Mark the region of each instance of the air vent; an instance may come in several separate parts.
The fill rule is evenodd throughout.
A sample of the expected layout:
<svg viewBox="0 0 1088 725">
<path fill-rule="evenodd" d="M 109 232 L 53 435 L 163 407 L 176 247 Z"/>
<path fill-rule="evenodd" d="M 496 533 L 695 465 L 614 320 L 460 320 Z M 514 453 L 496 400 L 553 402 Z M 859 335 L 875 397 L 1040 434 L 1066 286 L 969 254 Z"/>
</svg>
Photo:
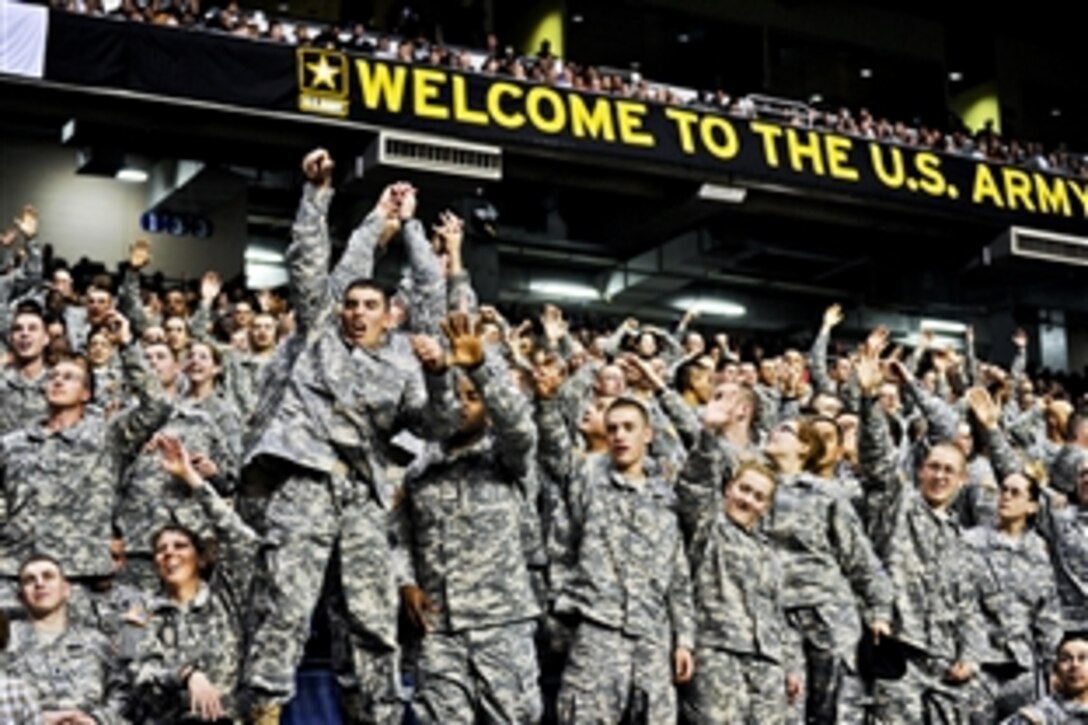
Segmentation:
<svg viewBox="0 0 1088 725">
<path fill-rule="evenodd" d="M 465 142 L 450 138 L 407 133 L 396 131 L 382 131 L 374 145 L 368 151 L 366 160 L 371 169 L 378 167 L 409 169 L 493 181 L 502 180 L 502 151 L 499 147 Z"/>
<path fill-rule="evenodd" d="M 1009 250 L 1013 256 L 1025 257 L 1058 263 L 1088 266 L 1088 238 L 1018 227 L 1012 227 L 1009 231 Z"/>
</svg>

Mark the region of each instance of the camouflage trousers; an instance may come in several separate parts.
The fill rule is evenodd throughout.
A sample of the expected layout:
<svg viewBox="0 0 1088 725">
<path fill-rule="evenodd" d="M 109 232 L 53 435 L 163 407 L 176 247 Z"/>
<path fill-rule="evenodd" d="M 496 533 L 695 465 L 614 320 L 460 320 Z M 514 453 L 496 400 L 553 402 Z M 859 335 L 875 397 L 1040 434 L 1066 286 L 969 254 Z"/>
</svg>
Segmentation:
<svg viewBox="0 0 1088 725">
<path fill-rule="evenodd" d="M 619 630 L 608 628 L 583 620 L 578 626 L 563 675 L 558 704 L 558 721 L 564 724 L 635 722 L 652 724 L 677 722 L 677 695 L 673 684 L 672 647 L 667 637 L 629 637 Z"/>
<path fill-rule="evenodd" d="M 262 550 L 255 604 L 259 612 L 243 680 L 255 703 L 286 702 L 293 696 L 295 676 L 309 633 L 311 619 L 321 593 L 334 548 L 339 553 L 342 591 L 351 648 L 351 657 L 361 700 L 369 710 L 366 721 L 399 723 L 404 713 L 400 697 L 396 636 L 396 616 L 399 603 L 394 580 L 388 530 L 388 513 L 373 497 L 368 486 L 342 476 L 295 471 L 276 489 L 266 509 L 267 530 Z"/>
<path fill-rule="evenodd" d="M 786 696 L 785 671 L 781 665 L 761 657 L 708 647 L 699 647 L 695 654 L 695 676 L 684 698 L 683 708 L 687 722 L 703 725 L 783 725 L 789 721 L 789 710 Z"/>
<path fill-rule="evenodd" d="M 804 700 L 805 722 L 815 725 L 834 722 L 843 725 L 864 722 L 863 701 L 865 697 L 865 687 L 856 670 L 856 652 L 862 624 L 855 605 L 851 602 L 847 604 L 826 603 L 818 606 L 794 608 L 786 612 L 789 623 L 801 636 L 805 664 L 803 676 L 805 696 Z"/>
<path fill-rule="evenodd" d="M 933 658 L 916 650 L 910 650 L 906 658 L 906 670 L 904 676 L 897 680 L 876 679 L 874 687 L 875 705 L 875 720 L 882 725 L 961 725 L 969 722 L 967 715 L 968 700 L 974 687 L 971 682 L 956 686 L 945 681 L 945 673 L 952 663 L 943 659 Z"/>
<path fill-rule="evenodd" d="M 452 633 L 431 632 L 423 638 L 417 662 L 417 686 L 411 709 L 415 720 L 420 724 L 495 723 L 538 723 L 542 715 L 538 667 L 534 642 L 535 620 Z"/>
</svg>

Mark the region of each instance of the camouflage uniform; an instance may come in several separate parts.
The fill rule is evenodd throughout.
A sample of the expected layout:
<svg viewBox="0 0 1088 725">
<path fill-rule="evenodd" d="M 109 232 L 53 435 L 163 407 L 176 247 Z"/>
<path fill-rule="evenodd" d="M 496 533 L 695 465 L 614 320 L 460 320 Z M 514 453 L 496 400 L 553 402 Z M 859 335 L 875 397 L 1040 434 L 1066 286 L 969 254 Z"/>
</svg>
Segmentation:
<svg viewBox="0 0 1088 725">
<path fill-rule="evenodd" d="M 293 229 L 294 240 L 287 255 L 298 326 L 293 336 L 281 345 L 271 363 L 252 424 L 245 462 L 252 465 L 245 475 L 274 490 L 264 514 L 267 530 L 263 555 L 259 620 L 244 677 L 260 702 L 285 702 L 293 695 L 295 674 L 331 553 L 338 546 L 346 604 L 350 614 L 355 665 L 375 720 L 400 720 L 396 666 L 396 615 L 398 605 L 389 546 L 389 515 L 393 489 L 386 471 L 390 458 L 389 438 L 404 426 L 423 431 L 425 424 L 445 417 L 427 410 L 448 411 L 450 398 L 444 376 L 424 375 L 416 362 L 407 360 L 385 345 L 373 351 L 353 346 L 340 335 L 334 307 L 352 280 L 370 276 L 377 241 L 385 221 L 374 213 L 354 232 L 338 266 L 327 276 L 330 252 L 325 216 L 333 191 L 306 186 Z"/>
<path fill-rule="evenodd" d="M 29 622 L 19 621 L 11 623 L 11 640 L 3 658 L 6 670 L 20 674 L 33 691 L 43 711 L 73 709 L 82 711 L 103 725 L 119 724 L 125 722 L 122 716 L 125 699 L 124 675 L 115 665 L 115 653 L 107 638 L 98 631 L 69 624 L 65 631 L 55 637 L 37 631 Z"/>
<path fill-rule="evenodd" d="M 722 724 L 741 723 L 748 725 L 785 723 L 789 713 L 784 684 L 786 673 L 796 671 L 800 654 L 796 633 L 788 626 L 783 605 L 784 570 L 778 552 L 761 532 L 744 530 L 723 513 L 722 481 L 730 477 L 733 462 L 721 437 L 704 430 L 697 447 L 690 454 L 677 486 L 680 516 L 692 565 L 696 619 L 696 671 L 690 698 L 685 707 L 689 722 Z"/>
<path fill-rule="evenodd" d="M 52 434 L 41 424 L 10 433 L 0 440 L 0 460 L 3 464 L 0 509 L 0 576 L 15 579 L 21 563 L 33 553 L 47 553 L 63 563 L 68 578 L 109 576 L 113 571 L 109 548 L 112 515 L 122 466 L 139 450 L 168 417 L 171 407 L 162 396 L 158 380 L 146 370 L 142 353 L 136 345 L 128 345 L 121 351 L 125 374 L 139 397 L 139 405 L 107 422 L 88 413 L 77 424 Z"/>
<path fill-rule="evenodd" d="M 114 519 L 124 538 L 129 559 L 124 578 L 142 589 L 153 591 L 158 590 L 159 580 L 152 561 L 152 539 L 166 524 L 179 524 L 203 536 L 210 533 L 210 524 L 202 507 L 193 500 L 188 487 L 162 468 L 160 453 L 154 450 L 142 450 L 125 471 Z M 215 418 L 186 399 L 180 399 L 158 433 L 179 438 L 190 452 L 204 454 L 220 468 L 220 475 L 213 482 L 224 496 L 229 494 L 233 483 L 231 473 L 237 470 L 237 454 L 226 447 L 227 441 Z"/>
<path fill-rule="evenodd" d="M 1036 699 L 1038 687 L 1049 670 L 1049 662 L 1061 639 L 1062 626 L 1056 586 L 1046 545 L 1037 534 L 1029 530 L 1017 537 L 1007 536 L 992 526 L 968 530 L 963 536 L 974 557 L 973 571 L 977 578 L 981 609 L 988 631 L 988 653 L 981 662 L 980 689 L 984 694 L 977 708 L 989 721 L 1009 715 Z"/>
<path fill-rule="evenodd" d="M 694 616 L 689 568 L 677 519 L 675 493 L 660 476 L 648 470 L 644 481 L 630 481 L 614 470 L 609 457 L 592 456 L 581 461 L 570 483 L 568 547 L 577 563 L 554 607 L 559 614 L 580 617 L 559 695 L 559 720 L 566 723 L 619 721 L 624 713 L 655 723 L 673 722 L 676 717 L 676 694 L 672 682 L 672 654 L 676 648 L 694 649 Z"/>
<path fill-rule="evenodd" d="M 979 616 L 968 551 L 956 522 L 949 513 L 933 510 L 901 470 L 884 413 L 873 396 L 863 398 L 859 448 L 872 541 L 893 582 L 895 597 L 894 636 L 905 648 L 906 672 L 902 679 L 876 681 L 876 716 L 887 722 L 923 722 L 925 718 L 945 718 L 939 722 L 964 722 L 964 699 L 971 685 L 952 685 L 944 682 L 944 673 L 955 661 L 979 662 L 984 650 L 984 632 Z"/>
<path fill-rule="evenodd" d="M 763 522 L 765 532 L 781 551 L 785 574 L 783 600 L 792 625 L 802 634 L 806 671 L 806 718 L 808 722 L 861 722 L 863 687 L 857 675 L 856 650 L 863 622 L 870 624 L 877 620 L 891 622 L 892 585 L 865 534 L 863 525 L 852 503 L 833 483 L 805 474 L 794 477 L 779 477 L 773 507 Z"/>
<path fill-rule="evenodd" d="M 535 498 L 536 485 L 531 464 L 537 439 L 528 400 L 512 383 L 504 367 L 489 361 L 467 372 L 487 408 L 491 428 L 480 439 L 461 448 L 431 443 L 407 475 L 404 499 L 396 508 L 399 537 L 410 549 L 402 583 L 419 586 L 440 610 L 437 620 L 422 641 L 414 712 L 419 722 L 475 722 L 477 713 L 488 722 L 537 722 L 542 714 L 533 641 L 534 619 L 541 611 L 530 583 L 525 546 L 520 546 L 524 517 L 536 514 L 528 506 Z"/>
<path fill-rule="evenodd" d="M 45 369 L 35 379 L 27 379 L 13 366 L 6 366 L 0 373 L 0 436 L 44 418 L 49 412 L 45 393 L 47 378 Z"/>
<path fill-rule="evenodd" d="M 1082 704 L 1076 701 L 1063 698 L 1059 695 L 1050 695 L 1019 711 L 1011 717 L 1003 721 L 1001 725 L 1071 725 L 1079 723 L 1088 723 L 1088 705 Z"/>
<path fill-rule="evenodd" d="M 125 634 L 135 639 L 135 657 L 130 667 L 134 691 L 132 721 L 150 723 L 179 722 L 190 710 L 187 686 L 179 678 L 188 669 L 203 673 L 218 690 L 227 719 L 241 721 L 238 693 L 244 649 L 244 619 L 249 603 L 249 584 L 258 542 L 256 534 L 243 523 L 237 513 L 206 482 L 191 494 L 212 524 L 219 547 L 215 570 L 210 582 L 202 582 L 195 597 L 182 605 L 165 596 L 154 597 L 149 603 L 146 618 Z"/>
</svg>

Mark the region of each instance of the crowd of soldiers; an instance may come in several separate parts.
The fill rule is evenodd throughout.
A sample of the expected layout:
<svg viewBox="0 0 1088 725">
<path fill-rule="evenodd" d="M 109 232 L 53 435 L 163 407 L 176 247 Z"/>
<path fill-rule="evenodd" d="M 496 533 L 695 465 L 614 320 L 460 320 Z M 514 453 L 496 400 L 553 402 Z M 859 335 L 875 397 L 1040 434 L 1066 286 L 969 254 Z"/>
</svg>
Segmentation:
<svg viewBox="0 0 1088 725">
<path fill-rule="evenodd" d="M 549 304 L 535 327 L 510 325 L 495 308 L 479 305 L 461 258 L 462 221 L 445 212 L 429 232 L 416 217 L 417 190 L 405 182 L 390 185 L 351 236 L 334 266 L 328 224 L 334 161 L 320 148 L 303 159 L 304 187 L 286 256 L 290 295 L 218 310 L 219 280 L 206 274 L 196 310 L 174 289 L 159 299 L 141 288 L 151 246 L 137 242 L 119 283 L 99 278 L 78 295 L 65 268 L 45 274 L 35 212 L 28 206 L 5 241 L 9 269 L 0 279 L 8 359 L 0 377 L 0 641 L 0 722 L 50 723 L 280 722 L 317 612 L 327 618 L 345 714 L 351 722 L 768 723 L 1059 723 L 1088 721 L 1088 414 L 1060 395 L 1035 396 L 1021 333 L 1009 371 L 976 360 L 970 335 L 963 354 L 920 346 L 906 357 L 879 328 L 852 351 L 828 360 L 832 334 L 844 313 L 829 306 L 811 348 L 753 361 L 740 359 L 721 336 L 709 342 L 685 319 L 674 332 L 628 320 L 608 335 L 580 334 Z M 395 242 L 403 245 L 409 270 L 394 294 L 373 279 L 376 257 Z"/>
</svg>

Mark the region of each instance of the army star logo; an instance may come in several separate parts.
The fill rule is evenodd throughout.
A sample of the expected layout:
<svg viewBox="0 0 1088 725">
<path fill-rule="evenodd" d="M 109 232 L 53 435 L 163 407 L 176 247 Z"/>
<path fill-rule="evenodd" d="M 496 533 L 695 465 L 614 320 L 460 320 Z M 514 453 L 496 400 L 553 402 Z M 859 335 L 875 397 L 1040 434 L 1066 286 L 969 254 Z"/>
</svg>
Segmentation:
<svg viewBox="0 0 1088 725">
<path fill-rule="evenodd" d="M 299 48 L 297 52 L 297 63 L 299 87 L 299 109 L 305 112 L 342 117 L 347 117 L 349 109 L 349 66 L 347 56 L 340 52 L 322 49 L 308 48 Z"/>
</svg>

